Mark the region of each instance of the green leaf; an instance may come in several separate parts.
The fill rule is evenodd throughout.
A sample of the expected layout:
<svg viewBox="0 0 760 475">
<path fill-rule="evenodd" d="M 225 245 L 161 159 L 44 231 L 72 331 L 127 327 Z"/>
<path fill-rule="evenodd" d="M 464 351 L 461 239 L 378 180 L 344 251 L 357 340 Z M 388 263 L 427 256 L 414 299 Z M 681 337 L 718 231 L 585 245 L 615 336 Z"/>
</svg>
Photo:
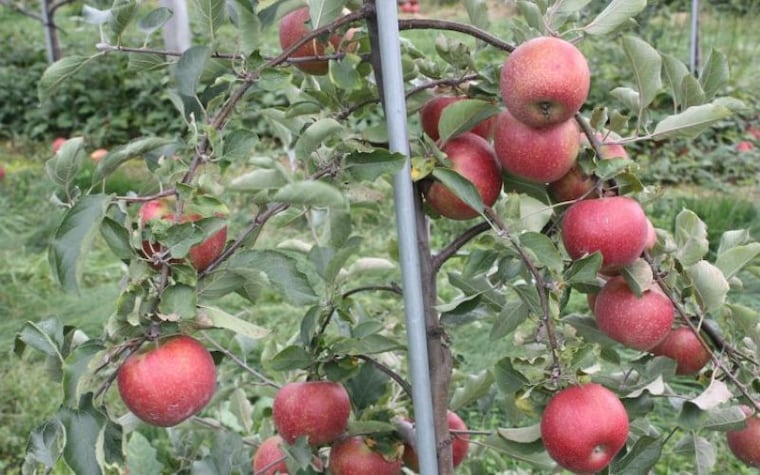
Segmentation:
<svg viewBox="0 0 760 475">
<path fill-rule="evenodd" d="M 521 14 L 528 26 L 538 31 L 544 31 L 543 15 L 537 4 L 531 1 L 521 0 L 516 3 Z"/>
<path fill-rule="evenodd" d="M 302 158 L 308 157 L 311 153 L 316 151 L 321 144 L 328 139 L 334 137 L 339 137 L 346 132 L 345 128 L 341 123 L 334 119 L 330 118 L 322 118 L 310 125 L 307 129 L 302 132 L 295 145 L 295 152 L 297 157 Z"/>
<path fill-rule="evenodd" d="M 491 371 L 495 381 L 500 391 L 504 394 L 510 395 L 515 393 L 525 387 L 529 382 L 525 376 L 513 367 L 510 357 L 504 357 L 495 364 Z M 524 442 L 531 442 L 538 438 L 530 440 L 524 440 Z M 523 442 L 519 439 L 518 442 Z"/>
<path fill-rule="evenodd" d="M 73 351 L 68 355 L 63 365 L 63 375 L 64 405 L 73 408 L 78 407 L 79 401 L 83 394 L 83 379 L 89 375 L 89 364 L 93 357 L 105 348 L 99 341 L 93 340 L 89 340 L 84 343 L 75 347 Z"/>
<path fill-rule="evenodd" d="M 159 462 L 157 457 L 158 453 L 147 438 L 135 430 L 132 434 L 127 445 L 126 451 L 127 469 L 130 475 L 162 475 L 164 466 Z"/>
<path fill-rule="evenodd" d="M 384 149 L 376 149 L 370 152 L 354 151 L 345 157 L 345 171 L 354 178 L 358 180 L 374 181 L 385 175 L 392 175 L 400 171 L 406 163 L 406 156 L 400 153 L 394 153 Z"/>
<path fill-rule="evenodd" d="M 294 305 L 306 305 L 315 303 L 318 298 L 305 273 L 299 269 L 299 261 L 285 254 L 275 251 L 251 251 L 244 256 L 247 262 L 264 272 L 273 286 L 284 295 L 286 301 Z"/>
<path fill-rule="evenodd" d="M 452 169 L 440 167 L 436 167 L 431 174 L 437 179 L 456 196 L 471 208 L 482 214 L 486 206 L 485 205 L 479 192 L 472 183 L 457 172 Z"/>
<path fill-rule="evenodd" d="M 287 179 L 279 169 L 273 169 L 259 168 L 237 176 L 230 181 L 228 189 L 232 191 L 243 192 L 258 192 L 262 190 L 275 189 L 281 188 L 287 184 Z"/>
<path fill-rule="evenodd" d="M 278 353 L 268 362 L 268 366 L 275 371 L 286 371 L 307 368 L 314 363 L 311 356 L 303 347 L 297 346 L 288 346 Z"/>
<path fill-rule="evenodd" d="M 653 284 L 653 273 L 649 264 L 642 259 L 637 259 L 634 263 L 624 268 L 621 273 L 623 276 L 629 288 L 637 297 L 641 297 L 644 291 L 650 288 Z"/>
<path fill-rule="evenodd" d="M 682 107 L 687 108 L 704 104 L 706 100 L 705 94 L 698 80 L 693 76 L 689 74 L 683 78 L 681 86 L 683 101 Z"/>
<path fill-rule="evenodd" d="M 721 308 L 724 304 L 730 287 L 728 281 L 719 268 L 704 260 L 700 260 L 687 268 L 686 272 L 693 282 L 700 302 L 706 312 L 712 312 Z"/>
<path fill-rule="evenodd" d="M 45 102 L 55 94 L 60 86 L 88 64 L 92 60 L 101 54 L 96 54 L 91 56 L 67 56 L 57 61 L 48 67 L 43 74 L 38 83 L 38 97 L 40 102 Z"/>
<path fill-rule="evenodd" d="M 332 350 L 335 353 L 348 355 L 375 354 L 398 350 L 404 347 L 399 342 L 391 338 L 378 334 L 373 334 L 359 339 L 344 339 L 340 340 L 333 345 Z"/>
<path fill-rule="evenodd" d="M 678 419 L 678 426 L 684 429 L 692 431 L 703 430 L 724 431 L 741 429 L 745 423 L 746 416 L 739 406 L 725 407 L 716 407 L 703 410 L 696 405 L 687 401 L 682 406 Z"/>
<path fill-rule="evenodd" d="M 525 444 L 538 441 L 541 437 L 540 424 L 535 424 L 531 426 L 514 428 L 500 428 L 496 430 L 499 436 L 506 440 Z"/>
<path fill-rule="evenodd" d="M 729 79 L 729 67 L 727 57 L 720 51 L 712 49 L 706 61 L 699 79 L 701 85 L 708 100 L 712 99 L 719 90 L 726 85 Z"/>
<path fill-rule="evenodd" d="M 272 201 L 290 204 L 318 207 L 345 207 L 347 204 L 345 197 L 338 188 L 326 182 L 315 180 L 307 180 L 288 184 L 280 188 L 276 194 L 272 197 Z"/>
<path fill-rule="evenodd" d="M 657 94 L 662 85 L 661 78 L 661 71 L 662 59 L 656 50 L 650 45 L 640 38 L 632 36 L 625 36 L 623 39 L 623 49 L 632 66 L 632 71 L 637 90 L 639 94 L 638 103 L 639 113 L 651 103 Z M 623 3 L 618 0 L 612 3 Z"/>
<path fill-rule="evenodd" d="M 133 0 L 115 0 L 111 8 L 111 16 L 109 20 L 109 24 L 115 36 L 119 38 L 135 17 L 137 10 L 137 3 Z"/>
<path fill-rule="evenodd" d="M 106 10 L 101 10 L 88 5 L 83 5 L 82 10 L 82 16 L 85 22 L 89 24 L 97 25 L 101 25 L 105 23 L 110 20 L 111 14 L 110 9 Z"/>
<path fill-rule="evenodd" d="M 356 54 L 346 53 L 344 57 L 340 60 L 330 60 L 329 65 L 329 77 L 333 84 L 340 90 L 346 91 L 361 90 L 365 85 L 362 76 L 357 68 L 362 64 L 362 57 Z"/>
<path fill-rule="evenodd" d="M 53 273 L 57 281 L 68 292 L 78 292 L 84 264 L 87 254 L 92 247 L 94 239 L 106 214 L 107 209 L 111 200 L 110 196 L 101 194 L 83 196 L 68 210 L 54 235 L 50 244 L 48 256 Z"/>
<path fill-rule="evenodd" d="M 195 318 L 197 311 L 197 295 L 194 288 L 187 285 L 179 284 L 168 286 L 161 295 L 158 308 L 159 316 L 162 320 L 173 321 L 171 322 L 190 319 Z"/>
<path fill-rule="evenodd" d="M 338 17 L 346 3 L 346 0 L 311 0 L 309 3 L 309 8 L 311 23 L 315 29 L 326 25 Z"/>
<path fill-rule="evenodd" d="M 551 473 L 556 469 L 557 465 L 549 456 L 545 450 L 543 445 L 539 440 L 531 443 L 521 443 L 506 439 L 499 434 L 486 437 L 483 443 L 491 449 L 501 453 L 512 459 L 522 461 L 531 464 L 533 468 L 541 473 Z"/>
<path fill-rule="evenodd" d="M 519 197 L 519 204 L 521 223 L 523 229 L 527 231 L 540 232 L 543 228 L 551 219 L 554 213 L 553 209 L 544 202 L 529 195 L 521 194 Z"/>
<path fill-rule="evenodd" d="M 224 134 L 224 139 L 222 156 L 228 160 L 245 160 L 250 158 L 255 146 L 258 144 L 259 140 L 257 135 L 251 131 L 246 129 L 236 129 Z"/>
<path fill-rule="evenodd" d="M 137 23 L 138 28 L 147 35 L 150 35 L 165 25 L 168 20 L 172 17 L 172 12 L 169 8 L 163 7 L 159 7 L 152 10 L 140 19 Z"/>
<path fill-rule="evenodd" d="M 387 390 L 388 376 L 383 373 L 372 364 L 364 363 L 359 369 L 358 373 L 345 382 L 345 387 L 350 396 L 353 407 L 360 411 L 370 407 L 378 402 L 383 397 Z M 355 426 L 351 426 L 350 430 Z"/>
<path fill-rule="evenodd" d="M 556 272 L 561 272 L 563 268 L 563 261 L 559 251 L 552 240 L 544 234 L 536 232 L 525 232 L 519 236 L 520 244 L 530 251 L 535 259 L 532 259 L 534 264 L 540 267 L 545 266 L 551 271 Z"/>
<path fill-rule="evenodd" d="M 567 22 L 568 19 L 575 15 L 587 5 L 591 0 L 565 0 L 563 1 L 556 2 L 546 11 L 546 17 L 548 21 L 550 29 L 555 31 Z M 545 26 L 540 28 L 536 28 L 540 31 L 544 30 Z"/>
<path fill-rule="evenodd" d="M 118 258 L 126 261 L 133 256 L 133 251 L 130 240 L 130 234 L 125 226 L 111 218 L 106 216 L 102 222 L 100 230 L 101 234 L 108 246 Z"/>
<path fill-rule="evenodd" d="M 74 472 L 79 474 L 98 475 L 104 472 L 104 463 L 103 442 L 108 419 L 103 413 L 92 405 L 92 398 L 90 393 L 89 397 L 84 397 L 79 407 L 75 409 L 63 407 L 58 411 L 57 415 L 67 434 L 63 455 L 67 464 Z"/>
<path fill-rule="evenodd" d="M 169 64 L 165 56 L 159 54 L 129 53 L 128 56 L 128 63 L 127 70 L 137 73 L 157 70 L 163 68 Z"/>
<path fill-rule="evenodd" d="M 615 346 L 617 343 L 599 330 L 593 318 L 577 315 L 570 315 L 562 319 L 563 324 L 564 323 L 570 324 L 584 339 L 590 343 L 596 343 L 604 347 L 608 347 Z"/>
<path fill-rule="evenodd" d="M 81 170 L 86 156 L 83 143 L 83 138 L 77 137 L 65 141 L 56 154 L 45 163 L 46 172 L 49 178 L 57 185 L 67 190 L 69 189 Z"/>
<path fill-rule="evenodd" d="M 215 327 L 229 330 L 239 335 L 256 340 L 264 338 L 270 334 L 270 330 L 259 326 L 232 315 L 219 308 L 201 305 L 199 318 L 204 322 L 208 321 Z"/>
<path fill-rule="evenodd" d="M 260 11 L 258 15 L 262 25 L 264 28 L 271 26 L 283 16 L 287 13 L 291 11 L 304 6 L 304 2 L 301 0 L 277 0 Z"/>
<path fill-rule="evenodd" d="M 211 52 L 209 47 L 200 45 L 192 47 L 184 52 L 177 62 L 174 76 L 176 88 L 180 95 L 187 97 L 196 97 L 197 90 L 201 75 L 210 56 Z M 209 4 L 218 0 L 208 0 Z"/>
<path fill-rule="evenodd" d="M 488 4 L 486 0 L 465 0 L 464 5 L 467 12 L 470 23 L 472 25 L 483 30 L 488 30 L 490 23 L 489 17 Z"/>
<path fill-rule="evenodd" d="M 222 25 L 224 21 L 225 7 L 225 0 L 195 0 L 197 7 L 199 23 L 204 34 L 209 37 L 213 41 L 215 40 L 217 31 Z"/>
<path fill-rule="evenodd" d="M 690 75 L 690 73 L 686 65 L 674 56 L 661 53 L 664 68 L 663 69 L 665 79 L 669 86 L 672 93 L 676 108 L 682 108 L 685 101 L 682 87 L 684 78 Z"/>
<path fill-rule="evenodd" d="M 676 216 L 675 227 L 675 239 L 677 248 L 676 257 L 684 266 L 689 266 L 701 260 L 707 253 L 709 249 L 709 242 L 707 236 L 707 228 L 703 221 L 692 211 L 684 209 Z"/>
<path fill-rule="evenodd" d="M 617 474 L 632 475 L 638 475 L 648 473 L 655 465 L 659 459 L 665 443 L 661 439 L 648 436 L 643 436 L 638 439 L 634 445 L 619 461 L 615 462 L 612 468 L 613 472 Z"/>
<path fill-rule="evenodd" d="M 486 101 L 474 99 L 466 99 L 452 103 L 443 109 L 438 125 L 441 144 L 444 143 L 451 138 L 468 131 L 483 121 L 498 114 L 500 110 L 496 105 Z"/>
<path fill-rule="evenodd" d="M 27 470 L 27 466 L 35 466 L 40 463 L 44 465 L 47 469 L 53 469 L 62 454 L 65 443 L 66 435 L 63 427 L 58 419 L 52 419 L 44 423 L 36 428 L 30 433 L 26 448 L 26 453 L 24 467 L 22 473 L 34 473 L 34 469 Z"/>
<path fill-rule="evenodd" d="M 719 121 L 732 115 L 732 110 L 728 107 L 719 103 L 714 102 L 691 107 L 678 114 L 672 115 L 665 118 L 658 122 L 653 133 L 651 138 L 655 140 L 661 140 L 665 138 L 676 137 L 683 137 L 690 138 L 695 136 L 705 129 Z"/>
<path fill-rule="evenodd" d="M 683 456 L 694 457 L 696 469 L 695 475 L 707 475 L 711 473 L 717 459 L 715 447 L 706 439 L 700 437 L 694 433 L 689 433 L 679 440 L 675 445 L 673 449 L 674 454 Z"/>
<path fill-rule="evenodd" d="M 97 183 L 107 177 L 126 161 L 136 157 L 140 157 L 145 154 L 169 145 L 175 142 L 173 140 L 156 137 L 143 137 L 133 141 L 110 152 L 100 160 L 93 175 L 93 183 Z"/>
<path fill-rule="evenodd" d="M 736 246 L 719 253 L 716 260 L 715 265 L 723 274 L 728 281 L 735 276 L 743 269 L 760 255 L 760 243 L 755 242 L 744 245 Z"/>
<path fill-rule="evenodd" d="M 236 0 L 227 3 L 228 7 L 232 10 L 231 16 L 235 19 L 235 23 L 239 31 L 238 37 L 240 42 L 240 48 L 243 55 L 248 56 L 260 48 L 264 36 L 262 30 L 262 25 L 260 19 L 253 10 L 250 3 L 243 0 Z"/>
<path fill-rule="evenodd" d="M 529 317 L 529 307 L 521 300 L 508 302 L 503 308 L 495 320 L 488 338 L 493 341 L 498 340 L 510 334 L 522 323 Z"/>
<path fill-rule="evenodd" d="M 62 364 L 63 360 L 61 349 L 64 339 L 62 322 L 57 317 L 52 317 L 36 323 L 32 322 L 26 322 L 22 328 L 16 335 L 16 339 L 14 351 L 20 356 L 22 354 L 24 346 L 29 346 L 49 356 L 58 359 Z"/>
<path fill-rule="evenodd" d="M 453 393 L 449 405 L 449 407 L 453 412 L 485 396 L 489 391 L 495 381 L 491 372 L 484 370 L 477 373 L 466 375 L 463 381 L 455 382 L 456 388 Z"/>
<path fill-rule="evenodd" d="M 621 25 L 639 13 L 647 6 L 647 0 L 612 0 L 606 7 L 593 21 L 583 28 L 588 34 L 595 35 L 604 35 L 613 31 Z"/>
<path fill-rule="evenodd" d="M 573 288 L 586 293 L 599 291 L 600 285 L 597 275 L 602 263 L 603 258 L 600 252 L 596 252 L 592 254 L 585 256 L 580 259 L 574 261 L 565 273 L 565 279 Z"/>
</svg>

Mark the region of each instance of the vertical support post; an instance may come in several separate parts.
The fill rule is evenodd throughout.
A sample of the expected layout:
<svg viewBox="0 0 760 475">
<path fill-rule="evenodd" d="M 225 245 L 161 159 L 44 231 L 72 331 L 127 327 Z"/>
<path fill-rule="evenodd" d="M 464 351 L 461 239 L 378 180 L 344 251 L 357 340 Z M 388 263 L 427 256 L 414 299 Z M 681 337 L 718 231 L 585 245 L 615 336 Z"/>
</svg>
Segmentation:
<svg viewBox="0 0 760 475">
<path fill-rule="evenodd" d="M 426 323 L 419 250 L 417 245 L 416 214 L 413 186 L 411 181 L 407 124 L 407 116 L 400 48 L 397 5 L 396 0 L 377 0 L 375 4 L 378 28 L 385 112 L 391 151 L 405 154 L 407 158 L 405 166 L 393 177 L 395 213 L 403 284 L 410 371 L 412 385 L 417 451 L 421 475 L 438 475 L 434 417 L 428 360 Z"/>
<path fill-rule="evenodd" d="M 40 0 L 41 16 L 43 23 L 44 34 L 46 49 L 47 61 L 51 64 L 59 58 L 58 45 L 55 27 L 53 23 L 53 16 L 50 7 L 50 0 Z"/>
<path fill-rule="evenodd" d="M 690 71 L 694 76 L 698 76 L 699 60 L 699 49 L 700 37 L 699 33 L 700 23 L 699 19 L 700 13 L 700 4 L 699 0 L 692 0 L 691 5 L 691 17 L 690 40 L 690 64 L 689 62 Z"/>
</svg>

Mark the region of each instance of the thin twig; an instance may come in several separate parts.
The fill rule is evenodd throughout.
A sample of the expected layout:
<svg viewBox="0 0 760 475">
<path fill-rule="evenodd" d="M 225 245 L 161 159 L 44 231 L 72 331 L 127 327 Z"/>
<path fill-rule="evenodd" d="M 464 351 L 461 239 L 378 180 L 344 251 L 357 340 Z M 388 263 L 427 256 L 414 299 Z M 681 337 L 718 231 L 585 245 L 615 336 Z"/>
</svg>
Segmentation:
<svg viewBox="0 0 760 475">
<path fill-rule="evenodd" d="M 367 291 L 385 291 L 395 293 L 402 296 L 402 290 L 396 283 L 392 283 L 388 285 L 371 285 L 354 288 L 344 292 L 341 296 L 342 299 L 345 299 L 357 293 Z"/>
<path fill-rule="evenodd" d="M 465 231 L 445 247 L 437 254 L 432 257 L 432 266 L 434 273 L 437 273 L 445 262 L 455 254 L 456 252 L 473 239 L 487 230 L 491 229 L 491 224 L 484 221 L 471 227 Z"/>
<path fill-rule="evenodd" d="M 426 19 L 407 19 L 398 21 L 400 30 L 425 29 L 434 29 L 460 32 L 471 36 L 504 51 L 511 52 L 514 50 L 514 46 L 483 30 L 474 26 L 453 21 Z"/>
<path fill-rule="evenodd" d="M 412 397 L 412 387 L 408 382 L 392 369 L 367 355 L 359 354 L 361 355 L 356 355 L 357 358 L 366 361 L 395 381 L 410 398 Z"/>
<path fill-rule="evenodd" d="M 239 366 L 260 380 L 266 385 L 270 386 L 278 390 L 281 386 L 253 368 L 251 367 L 235 354 L 225 348 L 218 342 L 204 331 L 203 334 L 204 339 L 206 340 L 218 350 L 228 357 Z"/>
</svg>

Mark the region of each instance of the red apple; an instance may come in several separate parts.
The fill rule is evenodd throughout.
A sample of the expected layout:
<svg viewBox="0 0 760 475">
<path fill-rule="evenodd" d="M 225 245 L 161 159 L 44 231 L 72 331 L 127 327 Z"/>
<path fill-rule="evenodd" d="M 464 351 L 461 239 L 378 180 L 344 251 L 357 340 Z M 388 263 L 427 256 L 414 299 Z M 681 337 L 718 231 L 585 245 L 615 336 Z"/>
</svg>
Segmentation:
<svg viewBox="0 0 760 475">
<path fill-rule="evenodd" d="M 601 331 L 611 338 L 630 348 L 641 350 L 649 350 L 662 341 L 670 332 L 674 319 L 675 310 L 671 300 L 660 291 L 650 289 L 644 291 L 642 297 L 637 297 L 629 287 L 622 276 L 616 276 L 607 281 L 598 294 L 594 304 L 594 309 L 597 325 Z"/>
<path fill-rule="evenodd" d="M 602 272 L 614 273 L 622 267 L 632 264 L 642 253 L 648 240 L 648 219 L 638 202 L 628 197 L 615 196 L 603 198 L 578 201 L 569 207 L 563 217 L 561 226 L 563 243 L 570 257 L 574 259 L 599 251 L 603 258 Z"/>
<path fill-rule="evenodd" d="M 647 239 L 645 245 L 645 250 L 651 251 L 657 243 L 657 236 L 656 231 L 651 220 L 647 219 Z"/>
<path fill-rule="evenodd" d="M 450 104 L 466 99 L 466 96 L 448 96 L 443 95 L 436 96 L 427 101 L 420 109 L 420 120 L 422 129 L 429 137 L 435 141 L 439 140 L 439 123 L 443 110 Z M 481 122 L 469 131 L 480 136 L 487 140 L 491 138 L 493 127 L 496 119 L 493 117 Z"/>
<path fill-rule="evenodd" d="M 53 140 L 51 148 L 53 153 L 57 153 L 57 152 L 66 141 L 67 139 L 63 137 L 58 137 Z"/>
<path fill-rule="evenodd" d="M 754 144 L 750 142 L 745 140 L 746 141 L 740 141 L 736 146 L 736 150 L 740 152 L 748 152 L 754 150 Z"/>
<path fill-rule="evenodd" d="M 2 166 L 0 166 L 0 180 L 4 180 L 6 175 L 6 171 L 4 167 Z"/>
<path fill-rule="evenodd" d="M 555 37 L 539 37 L 527 41 L 519 45 L 507 58 L 501 71 L 500 82 L 501 93 L 508 110 L 520 121 L 529 126 L 538 128 L 559 124 L 568 120 L 580 109 L 587 97 L 590 86 L 590 73 L 587 61 L 581 52 L 571 43 Z"/>
<path fill-rule="evenodd" d="M 453 170 L 472 182 L 480 194 L 485 205 L 490 207 L 494 204 L 501 192 L 502 182 L 501 172 L 490 144 L 480 136 L 467 132 L 448 140 L 441 149 L 447 156 L 451 163 Z M 443 216 L 457 220 L 465 220 L 479 216 L 479 211 L 474 210 L 461 200 L 450 190 L 440 182 L 433 182 L 424 192 L 425 199 L 432 209 Z"/>
<path fill-rule="evenodd" d="M 740 460 L 746 464 L 753 467 L 760 467 L 760 419 L 757 415 L 753 415 L 753 411 L 747 406 L 741 406 L 742 410 L 747 416 L 745 428 L 726 432 L 727 442 L 732 453 Z"/>
<path fill-rule="evenodd" d="M 516 176 L 532 182 L 546 183 L 558 180 L 568 172 L 576 162 L 580 145 L 579 130 L 574 120 L 569 120 L 550 127 L 539 129 L 532 128 L 520 122 L 507 110 L 497 116 L 494 132 L 494 146 L 497 157 L 505 170 Z"/>
<path fill-rule="evenodd" d="M 104 157 L 108 154 L 108 150 L 104 148 L 100 148 L 95 150 L 90 154 L 91 159 L 96 162 L 98 162 Z"/>
<path fill-rule="evenodd" d="M 747 127 L 747 131 L 752 137 L 756 139 L 760 139 L 760 129 L 756 127 L 752 126 Z"/>
<path fill-rule="evenodd" d="M 299 437 L 306 436 L 311 446 L 319 446 L 330 444 L 346 431 L 351 408 L 348 392 L 340 383 L 327 381 L 290 382 L 278 390 L 273 405 L 273 420 L 277 430 L 284 440 L 292 444 Z"/>
<path fill-rule="evenodd" d="M 302 7 L 288 13 L 281 19 L 279 27 L 279 35 L 280 45 L 283 50 L 288 49 L 303 37 L 309 33 L 311 29 L 308 25 L 310 18 L 309 7 Z M 290 57 L 295 58 L 318 56 L 325 55 L 326 43 L 317 38 L 315 38 L 301 46 L 292 53 Z M 329 64 L 327 60 L 316 60 L 304 62 L 293 62 L 294 66 L 304 72 L 314 75 L 323 75 L 327 73 L 329 68 Z M 328 42 L 335 48 L 339 46 L 341 39 L 338 35 L 331 35 Z"/>
<path fill-rule="evenodd" d="M 203 271 L 222 254 L 227 240 L 227 226 L 224 227 L 200 243 L 193 246 L 189 251 L 188 258 L 192 266 L 199 271 Z M 145 202 L 140 209 L 140 221 L 143 226 L 154 220 L 176 221 L 174 213 L 174 200 L 166 198 Z M 164 248 L 158 243 L 145 240 L 142 244 L 143 254 L 149 259 L 155 254 L 164 253 Z M 178 222 L 190 222 L 202 219 L 199 214 L 186 214 Z"/>
<path fill-rule="evenodd" d="M 397 458 L 389 458 L 378 452 L 373 451 L 362 436 L 354 436 L 337 441 L 331 448 L 329 458 L 329 470 L 332 475 L 397 475 L 402 473 L 402 461 Z"/>
<path fill-rule="evenodd" d="M 550 456 L 561 466 L 576 473 L 592 473 L 602 470 L 624 446 L 628 437 L 629 427 L 628 415 L 623 405 L 615 394 L 599 384 L 591 383 L 579 386 L 572 386 L 560 391 L 551 398 L 542 415 L 540 425 L 543 443 Z"/>
<path fill-rule="evenodd" d="M 280 448 L 283 441 L 280 436 L 274 435 L 264 440 L 255 452 L 252 462 L 253 473 L 256 475 L 275 475 L 276 473 L 285 475 L 289 474 L 286 462 L 286 453 Z"/>
<path fill-rule="evenodd" d="M 565 202 L 574 201 L 589 193 L 596 184 L 596 177 L 584 174 L 579 165 L 575 164 L 565 175 L 558 180 L 550 183 L 547 188 L 553 199 L 557 202 Z M 607 159 L 619 157 L 627 158 L 628 155 L 623 146 L 615 143 L 602 143 L 599 147 L 600 159 Z M 581 146 L 589 147 L 588 140 L 584 132 L 580 134 Z M 598 140 L 604 140 L 603 134 L 597 133 Z"/>
<path fill-rule="evenodd" d="M 208 351 L 200 342 L 189 336 L 176 336 L 151 344 L 149 348 L 129 356 L 117 371 L 117 384 L 119 393 L 126 406 L 140 419 L 155 426 L 168 427 L 176 425 L 201 411 L 211 399 L 214 394 L 216 386 L 216 371 L 213 359 Z"/>
<path fill-rule="evenodd" d="M 454 412 L 449 410 L 447 413 L 448 426 L 451 432 L 452 443 L 451 445 L 453 466 L 457 468 L 467 456 L 469 445 L 469 436 L 466 432 L 468 429 L 463 420 Z M 419 463 L 417 455 L 413 447 L 405 443 L 403 457 L 404 465 L 415 472 L 419 472 Z M 454 433 L 454 431 L 458 431 L 463 433 Z"/>
<path fill-rule="evenodd" d="M 650 350 L 654 355 L 665 356 L 674 360 L 677 362 L 676 374 L 683 375 L 690 375 L 697 374 L 711 359 L 710 353 L 702 344 L 699 339 L 689 327 L 678 327 L 670 331 L 663 340 Z"/>
<path fill-rule="evenodd" d="M 401 4 L 400 8 L 401 12 L 406 13 L 414 13 L 414 7 L 410 2 L 406 2 L 406 3 Z"/>
</svg>

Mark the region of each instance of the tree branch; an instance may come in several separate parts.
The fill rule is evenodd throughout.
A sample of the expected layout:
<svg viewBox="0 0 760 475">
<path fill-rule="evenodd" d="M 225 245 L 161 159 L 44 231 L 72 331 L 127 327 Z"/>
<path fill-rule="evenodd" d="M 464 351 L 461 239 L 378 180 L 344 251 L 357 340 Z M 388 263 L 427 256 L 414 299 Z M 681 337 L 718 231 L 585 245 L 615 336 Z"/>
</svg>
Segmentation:
<svg viewBox="0 0 760 475">
<path fill-rule="evenodd" d="M 361 355 L 356 355 L 356 357 L 367 362 L 388 376 L 398 384 L 407 395 L 408 397 L 412 398 L 412 388 L 409 383 L 391 368 L 376 360 L 367 355 L 359 354 Z"/>
<path fill-rule="evenodd" d="M 404 20 L 399 20 L 399 30 L 427 29 L 432 29 L 454 31 L 466 34 L 471 36 L 504 51 L 511 52 L 514 50 L 514 46 L 487 32 L 474 26 L 453 21 L 426 19 L 408 19 Z"/>
<path fill-rule="evenodd" d="M 474 238 L 491 228 L 490 223 L 484 221 L 475 225 L 468 229 L 449 244 L 438 253 L 432 257 L 432 264 L 433 270 L 436 275 L 444 263 L 450 258 L 460 249 Z"/>
<path fill-rule="evenodd" d="M 203 336 L 208 342 L 243 369 L 257 378 L 262 381 L 263 384 L 270 386 L 278 390 L 281 386 L 268 378 L 258 371 L 251 367 L 235 354 L 225 348 L 205 331 L 204 330 Z"/>
</svg>

